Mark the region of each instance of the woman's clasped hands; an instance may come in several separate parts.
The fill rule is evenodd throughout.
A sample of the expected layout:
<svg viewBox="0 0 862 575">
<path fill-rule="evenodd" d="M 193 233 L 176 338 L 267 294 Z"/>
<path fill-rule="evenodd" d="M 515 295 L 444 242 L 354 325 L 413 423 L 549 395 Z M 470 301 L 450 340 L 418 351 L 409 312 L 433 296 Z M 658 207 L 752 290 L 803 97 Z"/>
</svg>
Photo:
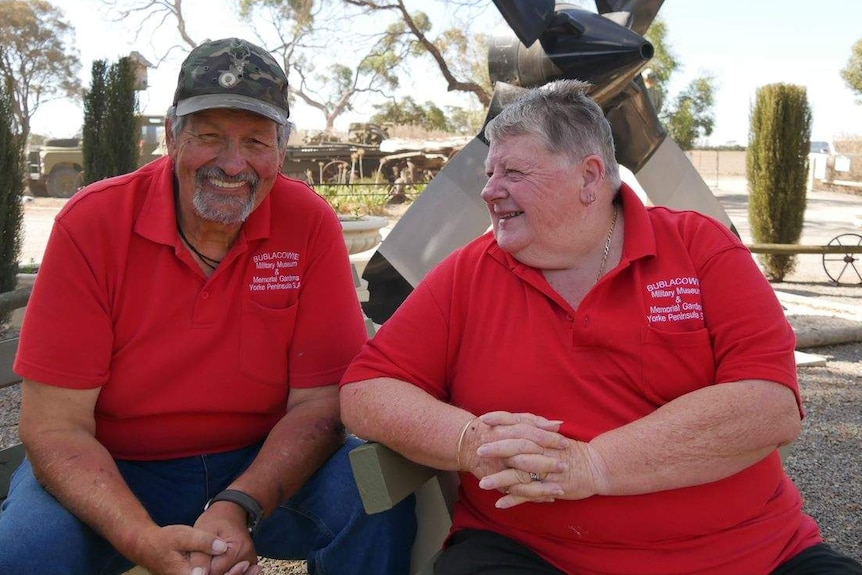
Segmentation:
<svg viewBox="0 0 862 575">
<path fill-rule="evenodd" d="M 562 421 L 548 419 L 533 414 L 496 411 L 481 415 L 474 426 L 476 436 L 467 441 L 468 448 L 477 445 L 474 453 L 468 453 L 465 459 L 471 472 L 479 479 L 479 486 L 486 490 L 497 490 L 505 494 L 494 504 L 500 509 L 510 508 L 525 502 L 548 503 L 560 499 L 582 499 L 597 494 L 602 467 L 600 457 L 588 443 L 572 440 L 559 433 Z"/>
</svg>

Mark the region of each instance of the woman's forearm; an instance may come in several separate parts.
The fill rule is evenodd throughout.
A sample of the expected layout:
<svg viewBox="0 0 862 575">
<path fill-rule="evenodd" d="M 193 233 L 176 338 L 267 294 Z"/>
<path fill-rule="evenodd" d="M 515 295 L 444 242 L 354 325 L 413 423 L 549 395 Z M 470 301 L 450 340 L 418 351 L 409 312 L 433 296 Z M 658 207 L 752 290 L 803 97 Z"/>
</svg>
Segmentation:
<svg viewBox="0 0 862 575">
<path fill-rule="evenodd" d="M 740 471 L 763 459 L 778 447 L 790 442 L 799 435 L 801 421 L 794 394 L 790 389 L 777 383 L 757 380 L 747 380 L 710 386 L 685 395 L 667 404 L 644 418 L 598 436 L 588 443 L 593 466 L 599 471 L 598 484 L 599 493 L 606 495 L 630 495 L 692 486 L 722 479 Z"/>
<path fill-rule="evenodd" d="M 382 443 L 414 461 L 437 469 L 454 470 L 458 469 L 457 448 L 462 430 L 476 416 L 467 411 L 438 400 L 412 384 L 391 378 L 379 378 L 344 385 L 341 389 L 341 404 L 342 418 L 348 430 L 361 438 Z"/>
</svg>

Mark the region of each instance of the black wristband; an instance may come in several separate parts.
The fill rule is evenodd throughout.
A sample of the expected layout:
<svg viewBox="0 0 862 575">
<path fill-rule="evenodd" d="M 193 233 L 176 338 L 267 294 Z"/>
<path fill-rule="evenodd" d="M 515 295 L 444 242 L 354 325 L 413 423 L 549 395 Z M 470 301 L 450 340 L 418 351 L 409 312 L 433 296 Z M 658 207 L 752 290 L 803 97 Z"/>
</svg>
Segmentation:
<svg viewBox="0 0 862 575">
<path fill-rule="evenodd" d="M 204 508 L 206 511 L 214 502 L 223 501 L 231 502 L 241 507 L 247 514 L 247 525 L 250 534 L 254 535 L 263 516 L 263 509 L 260 503 L 253 497 L 239 490 L 227 489 L 219 493 L 208 502 Z"/>
</svg>

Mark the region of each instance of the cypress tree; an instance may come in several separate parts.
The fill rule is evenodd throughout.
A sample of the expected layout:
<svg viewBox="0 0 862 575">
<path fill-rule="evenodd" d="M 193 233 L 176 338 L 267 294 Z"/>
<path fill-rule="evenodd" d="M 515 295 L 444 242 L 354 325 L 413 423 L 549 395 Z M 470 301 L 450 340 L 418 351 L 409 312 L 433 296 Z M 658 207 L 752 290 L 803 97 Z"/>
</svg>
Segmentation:
<svg viewBox="0 0 862 575">
<path fill-rule="evenodd" d="M 753 239 L 757 243 L 797 244 L 801 236 L 804 220 L 810 139 L 811 113 L 805 87 L 779 83 L 764 86 L 758 89 L 751 113 L 749 143 L 746 156 L 749 193 L 749 217 Z M 779 282 L 796 267 L 796 255 L 760 254 L 759 259 L 768 278 Z"/>
<path fill-rule="evenodd" d="M 15 289 L 17 281 L 18 263 L 22 237 L 23 210 L 21 200 L 24 184 L 24 167 L 23 145 L 20 135 L 14 132 L 14 115 L 11 96 L 4 85 L 0 84 L 0 292 L 7 292 Z M 5 326 L 9 320 L 8 315 L 0 318 L 0 324 Z"/>
<path fill-rule="evenodd" d="M 132 171 L 137 167 L 139 153 L 140 127 L 137 115 L 137 97 L 134 87 L 134 70 L 132 60 L 125 56 L 116 63 L 109 65 L 103 60 L 93 62 L 91 87 L 85 98 L 85 120 L 83 144 L 83 152 L 85 168 L 85 181 L 89 183 Z"/>
<path fill-rule="evenodd" d="M 135 81 L 133 64 L 131 58 L 125 57 L 111 67 L 109 72 L 108 95 L 108 103 L 106 125 L 107 140 L 113 153 L 112 176 L 130 172 L 136 169 L 139 155 L 141 128 L 137 114 L 137 98 L 135 90 Z"/>
<path fill-rule="evenodd" d="M 109 144 L 104 138 L 108 104 L 108 65 L 106 60 L 97 60 L 92 63 L 91 74 L 92 78 L 90 88 L 84 97 L 84 120 L 82 148 L 84 168 L 84 182 L 88 184 L 102 179 L 110 174 L 112 161 Z"/>
</svg>

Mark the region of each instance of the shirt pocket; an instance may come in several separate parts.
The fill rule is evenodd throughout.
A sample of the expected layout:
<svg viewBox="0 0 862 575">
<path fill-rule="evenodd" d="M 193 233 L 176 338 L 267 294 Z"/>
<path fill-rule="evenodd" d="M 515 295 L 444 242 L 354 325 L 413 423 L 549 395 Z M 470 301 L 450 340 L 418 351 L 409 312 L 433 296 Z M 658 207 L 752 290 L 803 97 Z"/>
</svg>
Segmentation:
<svg viewBox="0 0 862 575">
<path fill-rule="evenodd" d="M 279 309 L 268 308 L 250 300 L 244 300 L 242 310 L 240 337 L 240 368 L 242 373 L 260 382 L 270 385 L 286 385 L 288 378 L 288 357 L 294 329 L 298 304 Z"/>
<path fill-rule="evenodd" d="M 692 331 L 674 332 L 664 331 L 645 326 L 642 330 L 642 376 L 644 391 L 651 400 L 661 405 L 688 393 L 715 383 L 715 359 L 708 330 L 704 328 Z"/>
</svg>

